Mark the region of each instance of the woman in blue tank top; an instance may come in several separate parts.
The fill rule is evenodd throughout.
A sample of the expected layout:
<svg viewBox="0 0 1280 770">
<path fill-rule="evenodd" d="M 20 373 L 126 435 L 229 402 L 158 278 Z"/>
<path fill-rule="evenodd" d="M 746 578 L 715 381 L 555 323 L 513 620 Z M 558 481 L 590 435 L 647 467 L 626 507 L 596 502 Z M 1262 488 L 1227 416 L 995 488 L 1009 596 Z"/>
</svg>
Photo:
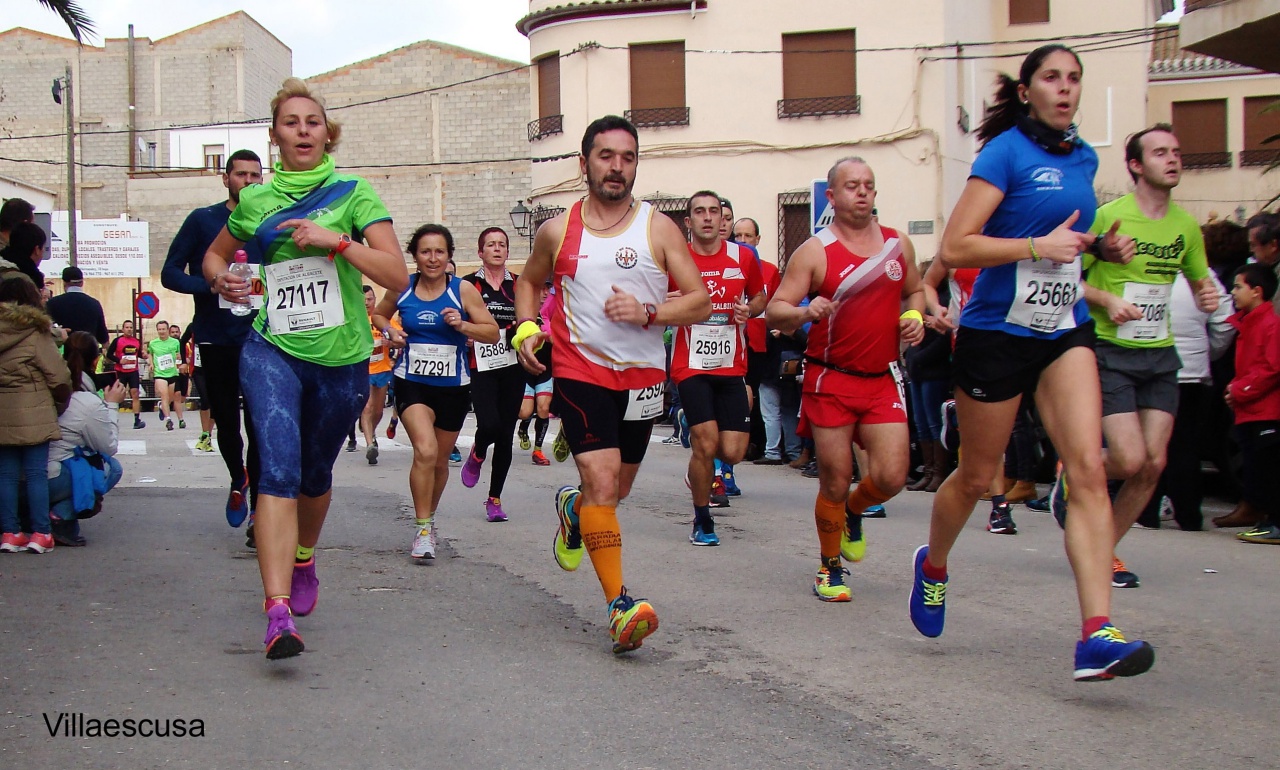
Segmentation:
<svg viewBox="0 0 1280 770">
<path fill-rule="evenodd" d="M 446 273 L 454 251 L 454 240 L 448 228 L 430 223 L 419 227 L 406 246 L 417 266 L 417 273 L 411 276 L 409 288 L 398 297 L 386 293 L 373 312 L 372 322 L 396 348 L 404 348 L 395 368 L 395 406 L 415 450 L 409 478 L 415 510 L 415 535 L 410 555 L 417 559 L 434 559 L 437 535 L 434 516 L 448 477 L 449 448 L 454 445 L 469 408 L 470 392 L 467 346 L 471 340 L 492 344 L 499 340 L 499 329 L 476 287 Z M 403 331 L 390 325 L 390 318 L 399 312 Z"/>
<path fill-rule="evenodd" d="M 982 268 L 971 297 L 962 314 L 953 357 L 956 402 L 962 445 L 959 467 L 935 494 L 929 543 L 916 550 L 910 612 L 913 623 L 924 636 L 938 637 L 943 631 L 948 555 L 975 505 L 996 472 L 1024 393 L 1032 393 L 1065 470 L 1054 490 L 1064 517 L 1068 474 L 1072 515 L 1066 525 L 1066 548 L 1076 579 L 1084 630 L 1076 646 L 1074 678 L 1080 682 L 1143 674 L 1155 658 L 1147 642 L 1128 642 L 1109 621 L 1114 528 L 1102 462 L 1100 388 L 1093 346 L 1094 332 L 1080 289 L 1082 251 L 1116 262 L 1133 258 L 1133 239 L 1111 233 L 1095 239 L 1088 231 L 1096 208 L 1092 182 L 1098 163 L 1095 151 L 1077 136 L 1074 119 L 1081 95 L 1083 70 L 1079 57 L 1067 47 L 1053 43 L 1031 51 L 1022 64 L 1018 81 L 1002 74 L 995 100 L 977 133 L 983 146 L 942 237 L 941 257 L 947 268 Z"/>
</svg>

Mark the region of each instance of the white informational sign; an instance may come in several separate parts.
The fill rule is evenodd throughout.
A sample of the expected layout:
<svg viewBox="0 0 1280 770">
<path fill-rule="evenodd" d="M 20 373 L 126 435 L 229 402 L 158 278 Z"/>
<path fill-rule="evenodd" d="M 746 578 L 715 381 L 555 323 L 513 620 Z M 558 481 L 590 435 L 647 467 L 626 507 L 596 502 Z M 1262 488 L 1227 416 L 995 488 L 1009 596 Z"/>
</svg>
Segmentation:
<svg viewBox="0 0 1280 770">
<path fill-rule="evenodd" d="M 77 265 L 87 278 L 137 278 L 150 276 L 149 239 L 149 223 L 122 219 L 77 219 Z M 39 267 L 46 276 L 57 277 L 68 264 L 68 223 L 65 211 L 54 212 L 51 220 L 52 240 L 49 254 Z"/>
</svg>

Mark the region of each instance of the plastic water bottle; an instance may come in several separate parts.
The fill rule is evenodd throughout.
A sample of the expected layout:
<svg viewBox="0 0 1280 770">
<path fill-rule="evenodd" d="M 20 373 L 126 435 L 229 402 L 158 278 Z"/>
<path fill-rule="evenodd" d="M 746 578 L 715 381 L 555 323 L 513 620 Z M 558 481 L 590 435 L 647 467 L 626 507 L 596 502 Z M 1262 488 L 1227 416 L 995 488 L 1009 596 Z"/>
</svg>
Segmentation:
<svg viewBox="0 0 1280 770">
<path fill-rule="evenodd" d="M 233 264 L 229 266 L 228 272 L 245 280 L 251 282 L 255 272 L 253 266 L 247 263 L 247 253 L 241 248 L 235 252 Z M 235 316 L 245 316 L 255 312 L 254 308 L 249 304 L 236 304 L 230 309 Z"/>
</svg>

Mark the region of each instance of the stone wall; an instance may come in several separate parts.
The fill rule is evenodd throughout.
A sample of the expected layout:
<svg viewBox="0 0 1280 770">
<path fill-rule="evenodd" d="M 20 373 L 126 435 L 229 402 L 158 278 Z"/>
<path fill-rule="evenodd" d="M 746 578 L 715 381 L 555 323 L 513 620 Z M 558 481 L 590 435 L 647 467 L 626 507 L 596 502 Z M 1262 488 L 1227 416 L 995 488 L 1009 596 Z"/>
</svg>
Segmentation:
<svg viewBox="0 0 1280 770">
<path fill-rule="evenodd" d="M 495 225 L 510 231 L 513 262 L 523 262 L 528 252 L 528 242 L 511 231 L 509 210 L 529 193 L 530 167 L 525 131 L 529 98 L 529 72 L 521 64 L 426 40 L 311 78 L 309 82 L 325 97 L 333 118 L 343 123 L 342 141 L 334 156 L 340 167 L 368 178 L 389 208 L 403 242 L 420 223 L 439 222 L 451 228 L 457 245 L 457 259 L 462 266 L 475 261 L 475 240 L 482 229 Z M 459 86 L 405 97 L 399 95 L 487 76 L 493 77 Z"/>
</svg>

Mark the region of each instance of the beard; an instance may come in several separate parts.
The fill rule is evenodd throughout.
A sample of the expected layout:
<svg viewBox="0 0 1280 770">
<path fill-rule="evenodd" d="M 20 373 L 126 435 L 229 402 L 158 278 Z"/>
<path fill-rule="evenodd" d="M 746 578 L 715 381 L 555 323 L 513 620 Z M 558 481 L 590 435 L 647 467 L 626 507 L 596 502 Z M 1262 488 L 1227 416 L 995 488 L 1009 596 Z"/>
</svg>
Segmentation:
<svg viewBox="0 0 1280 770">
<path fill-rule="evenodd" d="M 633 179 L 629 184 L 626 179 L 620 175 L 608 175 L 600 180 L 594 179 L 588 173 L 587 181 L 590 192 L 596 197 L 604 201 L 615 202 L 623 200 L 630 196 L 634 182 Z M 621 191 L 615 191 L 604 186 L 609 182 L 615 182 L 623 185 Z"/>
</svg>

